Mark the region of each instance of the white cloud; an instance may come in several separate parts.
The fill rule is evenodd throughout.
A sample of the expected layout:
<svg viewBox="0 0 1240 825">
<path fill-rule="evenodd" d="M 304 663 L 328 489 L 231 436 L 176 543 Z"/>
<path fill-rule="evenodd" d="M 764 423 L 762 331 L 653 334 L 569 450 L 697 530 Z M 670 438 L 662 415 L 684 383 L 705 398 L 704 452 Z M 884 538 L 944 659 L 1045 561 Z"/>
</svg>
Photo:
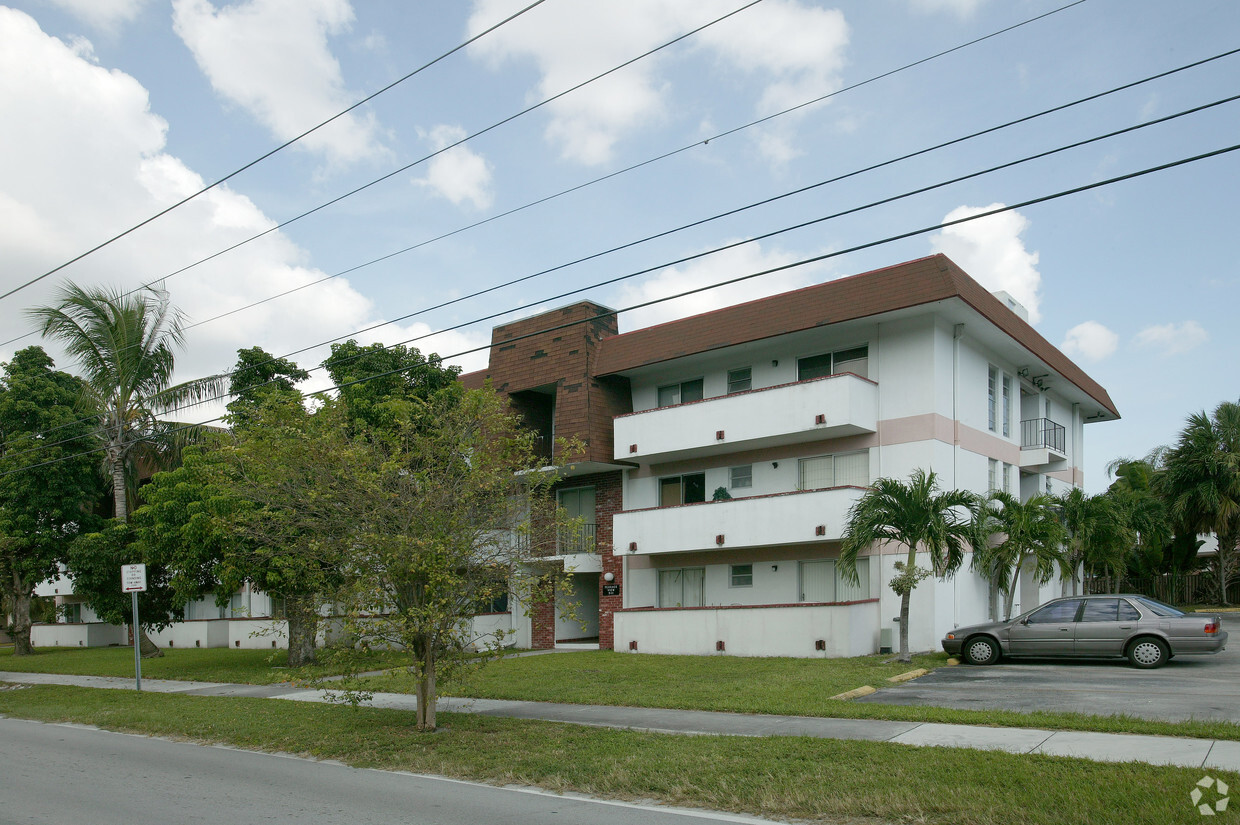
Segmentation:
<svg viewBox="0 0 1240 825">
<path fill-rule="evenodd" d="M 1114 353 L 1118 344 L 1118 335 L 1099 322 L 1091 320 L 1081 323 L 1068 330 L 1060 347 L 1067 355 L 1089 361 L 1099 361 L 1108 357 Z"/>
<path fill-rule="evenodd" d="M 457 205 L 468 202 L 480 210 L 488 208 L 493 202 L 493 193 L 491 189 L 492 167 L 486 159 L 466 146 L 462 145 L 437 155 L 429 162 L 426 178 L 414 180 L 418 184 L 430 188 Z M 462 140 L 468 134 L 462 127 L 443 124 L 436 126 L 426 136 L 437 151 Z"/>
<path fill-rule="evenodd" d="M 1207 342 L 1210 334 L 1196 321 L 1189 320 L 1178 324 L 1170 323 L 1145 327 L 1135 336 L 1135 342 L 1139 347 L 1157 348 L 1162 356 L 1181 355 Z"/>
<path fill-rule="evenodd" d="M 566 3 L 538 9 L 511 22 L 471 46 L 471 53 L 497 69 L 510 62 L 533 61 L 541 75 L 532 99 L 543 100 L 714 19 L 721 11 L 714 6 L 671 0 L 599 0 L 589 3 Z M 755 108 L 765 114 L 839 88 L 838 76 L 849 34 L 841 12 L 816 8 L 794 0 L 770 0 L 707 29 L 672 51 L 698 50 L 722 64 L 721 70 L 757 75 L 764 84 Z M 551 118 L 545 135 L 567 158 L 587 165 L 608 162 L 617 142 L 667 116 L 674 87 L 661 75 L 668 53 L 658 53 L 550 104 Z M 514 0 L 477 0 L 467 28 L 472 36 L 520 8 Z M 776 152 L 786 156 L 787 147 L 775 144 Z"/>
<path fill-rule="evenodd" d="M 6 114 L 6 128 L 0 136 L 0 246 L 6 256 L 0 284 L 13 287 L 201 188 L 202 177 L 164 149 L 166 122 L 150 111 L 147 91 L 129 75 L 92 64 L 61 41 L 47 35 L 26 14 L 0 7 L 0 110 Z M 223 185 L 64 271 L 63 276 L 81 283 L 133 288 L 271 227 L 275 222 L 245 197 Z M 178 358 L 178 380 L 225 370 L 234 363 L 236 348 L 258 345 L 278 355 L 378 322 L 380 310 L 342 277 L 190 331 L 186 350 Z M 201 320 L 324 277 L 324 273 L 307 265 L 305 251 L 278 231 L 220 258 L 176 276 L 166 283 L 174 302 L 194 320 Z M 4 341 L 32 328 L 22 309 L 48 303 L 62 277 L 54 276 L 0 303 L 0 327 Z M 424 351 L 455 352 L 489 341 L 489 330 L 445 334 L 416 345 Z M 429 332 L 424 324 L 405 324 L 381 328 L 358 338 L 389 343 Z M 324 349 L 294 356 L 305 367 L 316 366 L 327 355 Z M 4 347 L 0 360 L 8 359 L 16 349 L 40 342 L 33 336 Z M 73 369 L 52 341 L 44 343 L 63 368 Z M 470 369 L 485 365 L 486 353 L 461 361 Z"/>
<path fill-rule="evenodd" d="M 911 0 L 912 7 L 917 11 L 926 12 L 943 12 L 952 13 L 962 19 L 970 17 L 986 0 Z"/>
<path fill-rule="evenodd" d="M 151 0 L 49 0 L 52 4 L 66 10 L 95 28 L 111 32 L 124 23 L 132 21 Z"/>
<path fill-rule="evenodd" d="M 948 227 L 932 237 L 931 242 L 934 251 L 944 253 L 990 291 L 1005 290 L 1029 310 L 1031 324 L 1040 322 L 1040 296 L 1041 276 L 1037 268 L 1039 254 L 1026 249 L 1020 236 L 1029 225 L 1029 220 L 1017 212 L 1011 211 Z M 943 222 L 949 222 L 1001 208 L 1004 204 L 996 203 L 983 207 L 960 206 L 946 215 Z"/>
<path fill-rule="evenodd" d="M 791 263 L 805 256 L 774 250 L 765 250 L 756 241 L 682 265 L 662 270 L 640 282 L 627 284 L 619 290 L 611 305 L 620 308 L 702 287 Z M 821 279 L 826 264 L 818 263 L 789 269 L 730 285 L 704 291 L 622 314 L 620 320 L 622 330 L 630 330 L 681 318 L 807 286 Z"/>
<path fill-rule="evenodd" d="M 253 0 L 217 9 L 209 0 L 174 0 L 173 28 L 193 54 L 198 65 L 219 95 L 247 111 L 279 140 L 289 140 L 347 107 L 354 101 L 345 88 L 340 66 L 329 48 L 328 36 L 345 32 L 354 19 L 349 0 Z M 300 147 L 324 154 L 336 163 L 350 163 L 384 152 L 374 115 L 351 113 L 337 120 L 299 142 Z"/>
</svg>

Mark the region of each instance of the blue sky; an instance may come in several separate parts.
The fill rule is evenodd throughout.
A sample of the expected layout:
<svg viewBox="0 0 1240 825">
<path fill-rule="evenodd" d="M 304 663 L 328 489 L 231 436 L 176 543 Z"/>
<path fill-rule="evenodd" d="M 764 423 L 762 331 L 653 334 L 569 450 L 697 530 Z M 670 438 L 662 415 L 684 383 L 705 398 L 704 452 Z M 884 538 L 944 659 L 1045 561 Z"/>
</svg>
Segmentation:
<svg viewBox="0 0 1240 825">
<path fill-rule="evenodd" d="M 237 348 L 256 344 L 280 355 L 488 287 L 1227 51 L 1239 45 L 1240 5 L 1224 0 L 1169 4 L 1150 0 L 1092 0 L 858 88 L 863 81 L 1063 6 L 1039 0 L 891 0 L 827 4 L 805 0 L 764 0 L 689 38 L 286 228 L 165 280 L 174 300 L 196 322 L 180 362 L 183 378 L 230 368 Z M 7 291 L 132 225 L 445 52 L 529 3 L 371 0 L 30 0 L 0 6 L 0 291 Z M 1188 413 L 1239 397 L 1235 316 L 1240 280 L 1234 228 L 1240 152 L 624 314 L 623 330 L 944 251 L 990 289 L 1005 289 L 1027 304 L 1036 327 L 1108 388 L 1124 419 L 1087 428 L 1086 488 L 1103 489 L 1105 462 L 1171 441 Z M 1015 203 L 1231 145 L 1240 133 L 1238 102 L 666 269 L 673 260 L 1238 94 L 1239 55 L 1083 105 L 377 329 L 358 337 L 390 344 L 503 311 L 517 317 L 560 302 L 557 293 L 642 269 L 654 272 L 585 294 L 615 308 L 880 239 L 998 204 Z M 1 341 L 30 330 L 22 310 L 47 301 L 61 278 L 130 287 L 157 279 L 491 125 L 745 4 L 743 0 L 550 0 L 218 189 L 0 304 Z M 485 344 L 496 318 L 414 344 L 446 355 Z M 439 236 L 686 146 L 673 156 L 432 243 Z M 217 321 L 214 316 L 420 243 L 419 248 Z M 835 91 L 828 100 L 715 140 L 723 132 Z M 295 356 L 305 367 L 319 364 L 325 350 Z M 0 360 L 36 338 L 0 345 Z M 458 360 L 468 369 L 486 363 L 477 353 Z"/>
</svg>

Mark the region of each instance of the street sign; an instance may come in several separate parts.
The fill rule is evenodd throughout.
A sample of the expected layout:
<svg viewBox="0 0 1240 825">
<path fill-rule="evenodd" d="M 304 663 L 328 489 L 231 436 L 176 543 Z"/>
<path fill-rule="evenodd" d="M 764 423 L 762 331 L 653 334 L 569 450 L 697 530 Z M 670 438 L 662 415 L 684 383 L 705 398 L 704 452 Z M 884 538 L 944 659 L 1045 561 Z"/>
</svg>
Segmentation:
<svg viewBox="0 0 1240 825">
<path fill-rule="evenodd" d="M 122 592 L 127 593 L 145 592 L 147 589 L 146 564 L 132 564 L 122 566 Z"/>
</svg>

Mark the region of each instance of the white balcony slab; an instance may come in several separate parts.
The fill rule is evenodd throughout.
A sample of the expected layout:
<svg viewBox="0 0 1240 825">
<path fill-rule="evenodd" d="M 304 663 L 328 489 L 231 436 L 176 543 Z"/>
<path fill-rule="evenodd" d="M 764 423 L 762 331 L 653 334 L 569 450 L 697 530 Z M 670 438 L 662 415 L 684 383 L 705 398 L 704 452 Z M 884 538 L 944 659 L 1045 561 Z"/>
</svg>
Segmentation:
<svg viewBox="0 0 1240 825">
<path fill-rule="evenodd" d="M 844 487 L 649 509 L 616 513 L 613 523 L 614 555 L 664 553 L 774 546 L 838 540 L 842 538 L 848 511 L 864 491 L 861 487 Z M 818 526 L 825 528 L 819 535 Z"/>
<path fill-rule="evenodd" d="M 1020 468 L 1025 469 L 1032 469 L 1045 468 L 1066 461 L 1066 454 L 1051 448 L 1043 447 L 1039 448 L 1022 448 L 1020 452 Z"/>
<path fill-rule="evenodd" d="M 848 373 L 638 412 L 614 419 L 614 458 L 618 460 L 659 463 L 690 457 L 800 443 L 877 432 L 878 386 L 873 382 Z"/>
</svg>

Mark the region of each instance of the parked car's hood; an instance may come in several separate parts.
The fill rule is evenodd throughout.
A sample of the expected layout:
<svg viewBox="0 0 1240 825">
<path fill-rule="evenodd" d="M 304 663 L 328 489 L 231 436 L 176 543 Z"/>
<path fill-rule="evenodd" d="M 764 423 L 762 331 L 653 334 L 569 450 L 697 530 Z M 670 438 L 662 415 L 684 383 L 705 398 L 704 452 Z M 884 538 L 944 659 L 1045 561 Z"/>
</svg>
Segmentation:
<svg viewBox="0 0 1240 825">
<path fill-rule="evenodd" d="M 1017 616 L 1012 619 L 1006 621 L 990 622 L 966 626 L 953 629 L 949 633 L 957 638 L 980 631 L 996 631 L 1004 629 L 1017 620 Z"/>
</svg>

